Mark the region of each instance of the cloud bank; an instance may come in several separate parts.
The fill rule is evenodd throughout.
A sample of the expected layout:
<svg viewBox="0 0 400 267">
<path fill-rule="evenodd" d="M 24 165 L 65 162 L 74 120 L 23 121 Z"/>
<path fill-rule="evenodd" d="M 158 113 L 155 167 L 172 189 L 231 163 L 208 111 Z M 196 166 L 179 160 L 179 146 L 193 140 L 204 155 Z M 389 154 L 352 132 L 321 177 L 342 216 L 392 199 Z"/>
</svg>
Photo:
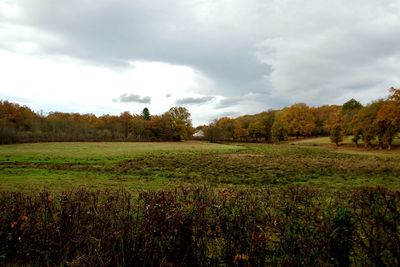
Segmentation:
<svg viewBox="0 0 400 267">
<path fill-rule="evenodd" d="M 122 72 L 134 68 L 132 62 L 159 62 L 174 66 L 186 67 L 194 75 L 183 91 L 174 91 L 173 86 L 161 86 L 157 94 L 149 95 L 149 100 L 132 95 L 132 102 L 154 104 L 159 105 L 157 95 L 161 95 L 168 103 L 201 104 L 195 111 L 209 114 L 210 118 L 219 112 L 257 112 L 271 108 L 277 108 L 297 102 L 305 102 L 312 105 L 340 104 L 353 97 L 363 102 L 385 96 L 390 86 L 399 86 L 400 60 L 400 2 L 396 0 L 383 0 L 378 2 L 373 0 L 336 1 L 262 0 L 235 1 L 189 0 L 113 1 L 106 0 L 90 1 L 72 0 L 10 1 L 6 0 L 0 3 L 0 50 L 38 57 L 58 57 L 78 60 L 84 64 L 100 66 Z M 220 100 L 190 98 L 192 95 L 206 95 Z M 127 94 L 118 103 L 130 101 Z M 180 100 L 167 95 L 180 95 Z M 154 75 L 153 80 L 158 81 L 158 76 Z"/>
</svg>

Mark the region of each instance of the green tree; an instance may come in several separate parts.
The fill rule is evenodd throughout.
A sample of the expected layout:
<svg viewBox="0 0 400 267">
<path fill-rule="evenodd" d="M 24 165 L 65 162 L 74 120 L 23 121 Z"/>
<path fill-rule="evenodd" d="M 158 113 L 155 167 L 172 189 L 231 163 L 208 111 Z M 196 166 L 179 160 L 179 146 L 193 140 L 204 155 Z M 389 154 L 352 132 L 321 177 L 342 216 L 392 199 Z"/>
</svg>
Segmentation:
<svg viewBox="0 0 400 267">
<path fill-rule="evenodd" d="M 149 109 L 146 107 L 142 110 L 141 116 L 142 114 L 142 117 L 146 120 L 150 120 L 151 117 Z"/>
<path fill-rule="evenodd" d="M 362 104 L 354 99 L 350 99 L 350 100 L 343 104 L 341 111 L 342 128 L 345 135 L 354 135 L 353 137 L 353 141 L 357 144 L 360 134 L 361 133 L 354 132 L 353 125 L 352 121 L 353 121 L 354 116 L 356 115 L 359 110 L 363 108 Z"/>
<path fill-rule="evenodd" d="M 331 142 L 336 144 L 336 146 L 339 146 L 339 143 L 343 141 L 343 134 L 342 127 L 341 116 L 339 111 L 336 112 L 331 114 L 326 124 L 326 128 L 328 129 L 330 134 L 330 138 Z"/>
</svg>

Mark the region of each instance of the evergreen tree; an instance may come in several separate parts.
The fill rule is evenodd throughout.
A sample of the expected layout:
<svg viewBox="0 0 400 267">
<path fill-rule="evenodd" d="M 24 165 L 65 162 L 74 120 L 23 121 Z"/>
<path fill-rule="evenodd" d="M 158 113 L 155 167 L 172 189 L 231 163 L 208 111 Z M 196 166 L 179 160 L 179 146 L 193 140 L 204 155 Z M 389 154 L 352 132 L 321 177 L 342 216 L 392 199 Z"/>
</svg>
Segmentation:
<svg viewBox="0 0 400 267">
<path fill-rule="evenodd" d="M 146 106 L 142 111 L 142 117 L 146 120 L 150 120 L 151 116 L 148 108 Z"/>
</svg>

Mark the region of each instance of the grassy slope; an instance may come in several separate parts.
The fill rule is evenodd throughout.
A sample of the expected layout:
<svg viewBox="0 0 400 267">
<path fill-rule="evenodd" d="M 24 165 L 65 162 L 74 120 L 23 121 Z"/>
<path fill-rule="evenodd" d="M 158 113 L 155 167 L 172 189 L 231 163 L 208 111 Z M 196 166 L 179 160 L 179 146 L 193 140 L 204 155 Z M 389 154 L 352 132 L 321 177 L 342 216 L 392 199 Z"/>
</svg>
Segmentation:
<svg viewBox="0 0 400 267">
<path fill-rule="evenodd" d="M 223 145 L 198 142 L 166 143 L 54 143 L 9 145 L 0 147 L 0 190 L 30 191 L 45 188 L 57 191 L 82 185 L 92 188 L 100 188 L 109 187 L 114 188 L 123 187 L 133 191 L 149 189 L 168 188 L 181 184 L 200 184 L 205 183 L 221 186 L 231 185 L 240 186 L 280 186 L 288 184 L 309 184 L 324 188 L 339 189 L 345 187 L 368 185 L 382 185 L 395 189 L 400 189 L 400 151 L 370 151 L 335 148 L 327 143 L 326 139 L 305 140 L 279 145 L 255 144 L 245 144 Z"/>
</svg>

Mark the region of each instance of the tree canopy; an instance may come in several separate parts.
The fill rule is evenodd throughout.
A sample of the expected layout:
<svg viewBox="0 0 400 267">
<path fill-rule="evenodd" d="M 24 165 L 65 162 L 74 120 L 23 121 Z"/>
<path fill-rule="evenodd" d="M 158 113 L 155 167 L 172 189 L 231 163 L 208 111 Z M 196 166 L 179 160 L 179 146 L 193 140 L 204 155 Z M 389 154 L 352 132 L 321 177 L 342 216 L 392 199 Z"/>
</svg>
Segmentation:
<svg viewBox="0 0 400 267">
<path fill-rule="evenodd" d="M 191 115 L 187 109 L 178 107 L 174 107 L 164 114 L 151 116 L 148 108 L 144 108 L 141 115 L 136 115 L 126 111 L 117 116 L 113 115 L 105 115 L 97 117 L 93 114 L 87 114 L 54 112 L 44 115 L 33 112 L 30 108 L 6 101 L 0 101 L 0 143 L 27 142 L 50 141 L 93 141 L 130 140 L 134 141 L 151 140 L 180 140 L 190 138 L 193 132 L 190 117 Z"/>
</svg>

